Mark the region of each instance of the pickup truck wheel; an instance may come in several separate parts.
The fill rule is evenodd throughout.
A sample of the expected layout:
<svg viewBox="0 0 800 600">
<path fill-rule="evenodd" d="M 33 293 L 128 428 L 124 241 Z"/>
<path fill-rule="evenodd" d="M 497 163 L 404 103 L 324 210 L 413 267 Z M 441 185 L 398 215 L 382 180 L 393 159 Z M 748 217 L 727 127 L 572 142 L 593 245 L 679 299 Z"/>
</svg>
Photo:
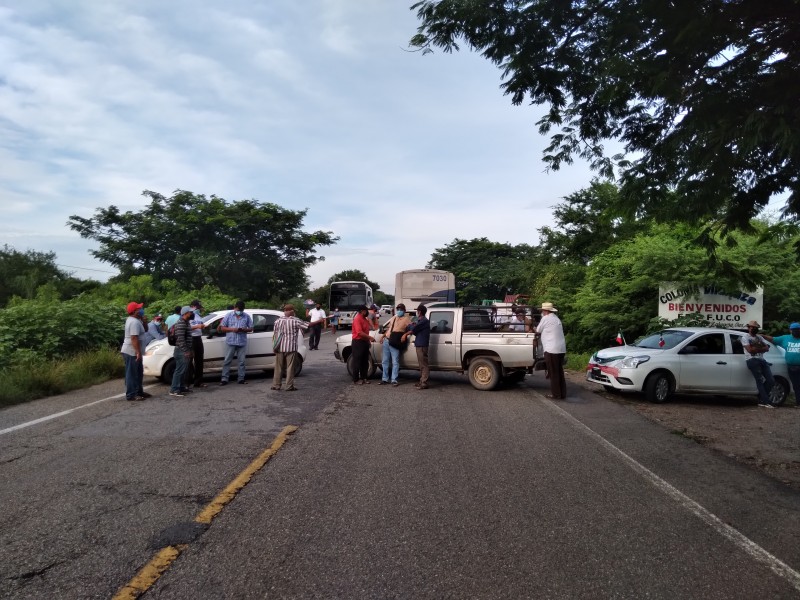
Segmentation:
<svg viewBox="0 0 800 600">
<path fill-rule="evenodd" d="M 171 359 L 162 367 L 161 380 L 166 384 L 171 385 L 173 377 L 175 370 L 175 359 Z"/>
<path fill-rule="evenodd" d="M 486 391 L 495 389 L 499 383 L 501 378 L 500 371 L 496 362 L 488 358 L 482 357 L 478 357 L 469 362 L 468 374 L 470 382 L 475 389 Z"/>
<path fill-rule="evenodd" d="M 673 387 L 671 375 L 667 372 L 662 371 L 652 374 L 647 380 L 644 387 L 645 395 L 648 400 L 654 403 L 663 403 L 670 399 L 673 391 Z"/>
</svg>

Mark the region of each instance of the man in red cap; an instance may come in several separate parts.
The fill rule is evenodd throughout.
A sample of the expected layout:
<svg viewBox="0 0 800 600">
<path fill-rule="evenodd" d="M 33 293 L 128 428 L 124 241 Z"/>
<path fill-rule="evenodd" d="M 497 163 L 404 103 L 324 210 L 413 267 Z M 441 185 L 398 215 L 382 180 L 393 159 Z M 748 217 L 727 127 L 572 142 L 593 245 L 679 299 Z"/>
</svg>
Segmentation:
<svg viewBox="0 0 800 600">
<path fill-rule="evenodd" d="M 143 344 L 145 329 L 142 321 L 143 315 L 143 303 L 130 302 L 127 306 L 127 312 L 128 316 L 125 323 L 124 340 L 121 349 L 125 367 L 125 393 L 127 401 L 140 401 L 145 399 L 143 388 L 143 367 L 142 356 L 144 349 Z"/>
</svg>

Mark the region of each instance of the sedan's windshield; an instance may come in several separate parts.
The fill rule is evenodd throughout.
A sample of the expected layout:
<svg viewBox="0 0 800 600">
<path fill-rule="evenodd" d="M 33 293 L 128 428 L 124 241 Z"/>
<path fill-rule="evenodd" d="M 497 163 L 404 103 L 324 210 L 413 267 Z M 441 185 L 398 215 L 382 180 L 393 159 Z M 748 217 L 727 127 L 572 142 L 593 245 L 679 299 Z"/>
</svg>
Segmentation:
<svg viewBox="0 0 800 600">
<path fill-rule="evenodd" d="M 661 332 L 647 336 L 636 342 L 635 347 L 659 349 L 669 349 L 673 348 L 694 334 L 691 332 L 672 330 L 665 330 Z"/>
</svg>

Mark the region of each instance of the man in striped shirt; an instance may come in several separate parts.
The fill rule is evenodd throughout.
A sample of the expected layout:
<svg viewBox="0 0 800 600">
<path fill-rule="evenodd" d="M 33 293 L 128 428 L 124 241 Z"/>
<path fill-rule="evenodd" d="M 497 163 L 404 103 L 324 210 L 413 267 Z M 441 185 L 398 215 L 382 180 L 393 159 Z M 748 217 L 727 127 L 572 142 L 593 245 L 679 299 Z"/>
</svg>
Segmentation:
<svg viewBox="0 0 800 600">
<path fill-rule="evenodd" d="M 298 388 L 294 387 L 295 363 L 298 347 L 298 332 L 308 330 L 309 326 L 307 322 L 296 317 L 294 307 L 287 303 L 284 307 L 284 316 L 277 319 L 274 324 L 273 341 L 280 336 L 278 344 L 275 348 L 276 357 L 273 380 L 272 390 L 280 390 L 283 372 L 286 371 L 286 391 L 294 391 Z"/>
</svg>

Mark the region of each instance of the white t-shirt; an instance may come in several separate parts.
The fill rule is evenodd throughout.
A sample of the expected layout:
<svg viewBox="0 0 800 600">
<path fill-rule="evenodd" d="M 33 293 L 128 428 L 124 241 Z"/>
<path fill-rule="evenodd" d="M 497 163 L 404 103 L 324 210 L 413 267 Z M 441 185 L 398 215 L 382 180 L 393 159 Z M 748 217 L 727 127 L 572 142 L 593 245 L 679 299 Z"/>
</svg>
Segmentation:
<svg viewBox="0 0 800 600">
<path fill-rule="evenodd" d="M 326 316 L 325 310 L 319 309 L 314 308 L 309 311 L 309 323 L 313 323 L 316 321 L 324 320 Z M 321 326 L 325 322 L 319 323 Z"/>
<path fill-rule="evenodd" d="M 536 328 L 536 332 L 540 334 L 540 338 L 544 351 L 553 354 L 566 354 L 566 344 L 561 321 L 555 314 L 551 313 L 543 317 Z"/>
</svg>

